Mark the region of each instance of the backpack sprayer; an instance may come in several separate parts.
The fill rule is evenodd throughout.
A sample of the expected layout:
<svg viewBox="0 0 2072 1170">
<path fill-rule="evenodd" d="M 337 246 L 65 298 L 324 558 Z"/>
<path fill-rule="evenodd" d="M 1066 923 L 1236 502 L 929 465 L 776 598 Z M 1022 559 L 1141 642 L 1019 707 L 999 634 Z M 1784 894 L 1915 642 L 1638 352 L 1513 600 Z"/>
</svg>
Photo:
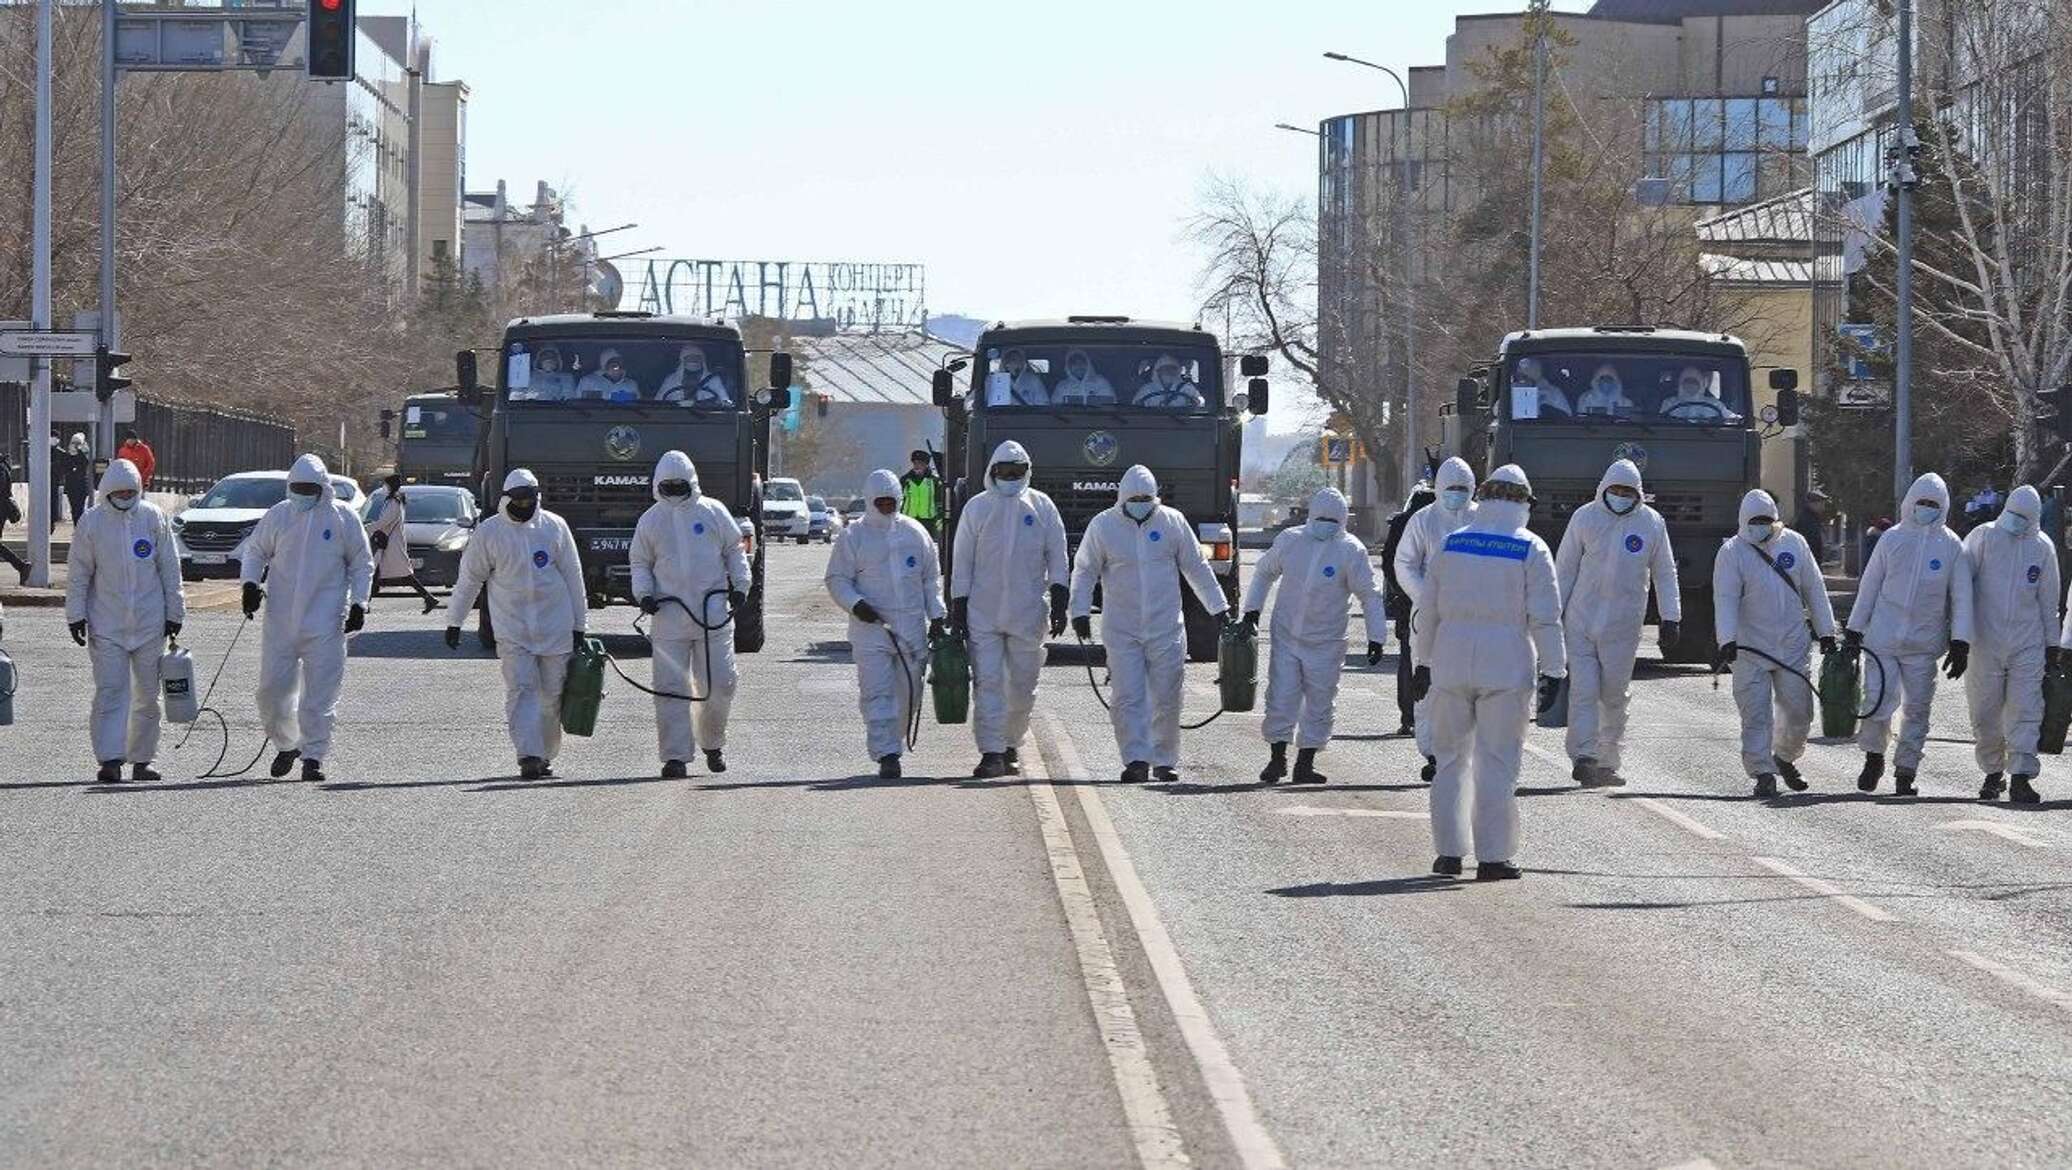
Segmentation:
<svg viewBox="0 0 2072 1170">
<path fill-rule="evenodd" d="M 1257 633 L 1243 621 L 1225 621 L 1218 639 L 1218 674 L 1219 706 L 1214 712 L 1197 722 L 1180 724 L 1183 730 L 1196 730 L 1205 727 L 1227 712 L 1250 712 L 1256 704 L 1257 676 Z M 1105 710 L 1113 711 L 1112 705 L 1103 693 L 1103 683 L 1096 680 L 1091 660 L 1088 656 L 1083 662 L 1091 689 Z M 1079 645 L 1084 652 L 1090 645 L 1084 638 L 1078 638 Z"/>
<path fill-rule="evenodd" d="M 2046 668 L 2043 680 L 2044 712 L 2039 732 L 2038 752 L 2045 754 L 2062 754 L 2067 743 L 2068 729 L 2072 729 L 2072 662 L 2061 656 L 2057 664 Z"/>
<path fill-rule="evenodd" d="M 8 726 L 13 724 L 13 700 L 19 684 L 19 673 L 11 658 L 4 649 L 0 649 L 0 726 Z"/>
<path fill-rule="evenodd" d="M 243 776 L 253 768 L 265 754 L 269 742 L 263 734 L 259 749 L 248 763 L 241 768 L 230 772 L 220 771 L 230 750 L 230 732 L 227 719 L 220 710 L 210 705 L 210 700 L 246 625 L 250 624 L 251 618 L 240 621 L 200 700 L 194 700 L 192 689 L 193 671 L 191 656 L 173 640 L 160 660 L 162 689 L 165 695 L 168 716 L 179 722 L 188 723 L 187 731 L 174 746 L 175 753 L 181 750 L 200 726 L 202 715 L 213 715 L 222 733 L 222 746 L 216 758 L 196 779 L 230 779 Z M 168 675 L 168 669 L 177 672 L 182 685 L 176 686 L 174 675 Z"/>
</svg>

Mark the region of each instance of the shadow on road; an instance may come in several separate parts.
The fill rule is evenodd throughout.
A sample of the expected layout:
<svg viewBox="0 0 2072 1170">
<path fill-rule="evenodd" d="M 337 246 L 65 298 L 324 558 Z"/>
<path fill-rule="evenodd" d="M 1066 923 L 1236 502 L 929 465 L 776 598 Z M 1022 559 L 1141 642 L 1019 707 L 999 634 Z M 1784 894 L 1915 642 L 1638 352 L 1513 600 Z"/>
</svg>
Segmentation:
<svg viewBox="0 0 2072 1170">
<path fill-rule="evenodd" d="M 1221 785 L 1182 781 L 1174 784 L 1150 784 L 1141 786 L 1147 790 L 1175 796 L 1214 795 L 1234 795 L 1248 793 L 1290 793 L 1299 794 L 1341 792 L 1394 792 L 1423 790 L 1428 786 L 1421 782 L 1350 784 L 1333 782 L 1322 784 L 1294 784 L 1286 782 L 1271 784 L 1253 781 Z"/>
<path fill-rule="evenodd" d="M 514 778 L 494 778 L 468 791 L 476 793 L 487 793 L 549 789 L 595 788 L 657 783 L 680 783 L 654 774 L 648 775 L 601 778 L 546 779 L 531 781 Z"/>
<path fill-rule="evenodd" d="M 1340 896 L 1385 896 L 1453 891 L 1472 884 L 1466 880 L 1429 874 L 1420 874 L 1401 877 L 1347 883 L 1323 882 L 1269 889 L 1267 894 L 1288 898 L 1335 897 Z"/>
<path fill-rule="evenodd" d="M 126 783 L 112 784 L 94 784 L 87 787 L 87 791 L 94 794 L 152 793 L 204 791 L 300 784 L 305 782 L 298 774 L 279 778 L 264 776 L 147 784 Z"/>
</svg>

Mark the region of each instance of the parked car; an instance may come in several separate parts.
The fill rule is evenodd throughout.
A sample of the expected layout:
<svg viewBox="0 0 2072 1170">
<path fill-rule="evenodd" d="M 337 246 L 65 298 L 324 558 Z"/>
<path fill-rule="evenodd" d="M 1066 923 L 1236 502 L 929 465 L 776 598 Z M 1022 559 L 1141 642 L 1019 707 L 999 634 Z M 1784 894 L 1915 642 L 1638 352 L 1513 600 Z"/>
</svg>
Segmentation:
<svg viewBox="0 0 2072 1170">
<path fill-rule="evenodd" d="M 209 576 L 236 576 L 241 570 L 240 548 L 268 509 L 287 498 L 287 471 L 274 470 L 237 473 L 224 477 L 203 494 L 194 498 L 171 522 L 181 560 L 183 578 L 191 580 Z M 357 507 L 364 495 L 351 479 L 333 474 L 330 479 L 339 501 Z"/>
<path fill-rule="evenodd" d="M 810 522 L 809 531 L 812 536 L 819 538 L 822 543 L 830 543 L 843 526 L 843 519 L 821 495 L 809 496 L 807 501 Z"/>
<path fill-rule="evenodd" d="M 766 539 L 773 540 L 789 537 L 801 544 L 808 543 L 812 536 L 811 521 L 806 496 L 799 481 L 791 478 L 773 478 L 765 486 L 763 496 L 763 520 Z"/>
<path fill-rule="evenodd" d="M 860 521 L 863 517 L 867 502 L 861 497 L 854 497 L 843 507 L 842 512 L 845 527 L 850 524 Z"/>
<path fill-rule="evenodd" d="M 405 535 L 412 568 L 423 585 L 451 587 L 457 582 L 459 561 L 480 518 L 473 493 L 464 487 L 417 483 L 404 487 Z M 362 512 L 363 521 L 372 523 L 387 492 L 369 498 Z"/>
</svg>

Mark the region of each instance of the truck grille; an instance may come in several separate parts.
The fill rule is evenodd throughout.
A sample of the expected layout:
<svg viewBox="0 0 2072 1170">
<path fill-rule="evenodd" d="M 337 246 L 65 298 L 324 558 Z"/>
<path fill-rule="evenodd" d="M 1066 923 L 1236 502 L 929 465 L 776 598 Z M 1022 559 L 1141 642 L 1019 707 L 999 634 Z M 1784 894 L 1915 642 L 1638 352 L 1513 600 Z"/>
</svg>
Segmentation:
<svg viewBox="0 0 2072 1170">
<path fill-rule="evenodd" d="M 653 502 L 652 490 L 647 483 L 598 485 L 591 475 L 549 475 L 542 477 L 542 506 L 564 516 L 574 528 L 631 527 Z"/>
</svg>

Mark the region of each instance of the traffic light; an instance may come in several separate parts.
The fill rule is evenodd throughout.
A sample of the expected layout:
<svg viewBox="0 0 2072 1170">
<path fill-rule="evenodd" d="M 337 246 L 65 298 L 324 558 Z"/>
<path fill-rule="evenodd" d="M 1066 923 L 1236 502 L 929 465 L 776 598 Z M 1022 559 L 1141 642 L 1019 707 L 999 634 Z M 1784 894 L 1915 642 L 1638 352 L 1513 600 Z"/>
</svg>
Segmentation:
<svg viewBox="0 0 2072 1170">
<path fill-rule="evenodd" d="M 2038 390 L 2037 395 L 2039 404 L 2038 419 L 2049 432 L 2060 441 L 2072 444 L 2072 386 Z"/>
<path fill-rule="evenodd" d="M 308 0 L 306 31 L 306 76 L 314 80 L 350 80 L 354 77 L 355 0 Z"/>
<path fill-rule="evenodd" d="M 97 399 L 103 402 L 109 401 L 115 392 L 132 387 L 132 379 L 122 376 L 121 367 L 132 359 L 130 354 L 112 351 L 103 346 L 95 350 L 95 392 Z"/>
</svg>

